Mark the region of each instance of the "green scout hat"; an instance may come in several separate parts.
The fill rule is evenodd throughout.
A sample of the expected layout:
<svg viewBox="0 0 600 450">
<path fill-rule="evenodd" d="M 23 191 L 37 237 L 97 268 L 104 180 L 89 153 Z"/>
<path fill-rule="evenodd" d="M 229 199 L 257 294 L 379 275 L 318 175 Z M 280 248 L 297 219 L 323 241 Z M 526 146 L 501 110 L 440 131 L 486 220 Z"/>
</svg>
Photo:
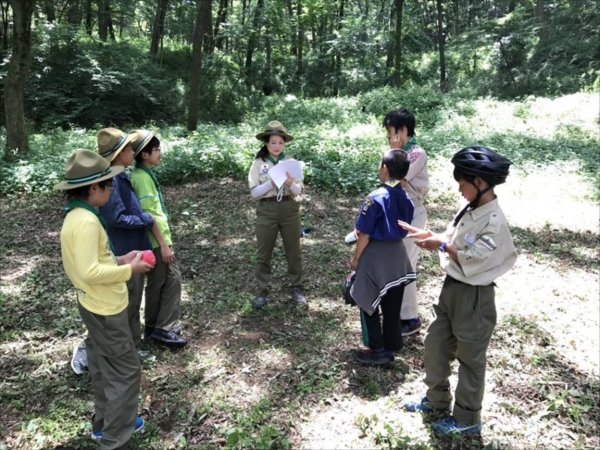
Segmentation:
<svg viewBox="0 0 600 450">
<path fill-rule="evenodd" d="M 256 135 L 256 139 L 263 141 L 265 137 L 273 135 L 277 135 L 283 137 L 286 143 L 293 140 L 293 136 L 287 134 L 286 129 L 279 121 L 270 121 L 267 125 L 265 131 Z"/>
<path fill-rule="evenodd" d="M 115 128 L 103 128 L 97 134 L 98 153 L 109 162 L 112 162 L 115 158 L 132 140 L 131 136 Z"/>
<path fill-rule="evenodd" d="M 155 135 L 155 133 L 149 130 L 143 130 L 134 130 L 128 133 L 132 138 L 131 143 L 134 150 L 134 156 L 137 156 L 138 153 L 146 147 L 146 146 Z"/>
<path fill-rule="evenodd" d="M 53 186 L 55 190 L 68 190 L 96 183 L 112 178 L 125 170 L 125 167 L 119 166 L 112 167 L 105 158 L 103 158 L 98 154 L 90 150 L 80 149 L 75 152 L 67 161 L 65 173 L 65 180 Z"/>
</svg>

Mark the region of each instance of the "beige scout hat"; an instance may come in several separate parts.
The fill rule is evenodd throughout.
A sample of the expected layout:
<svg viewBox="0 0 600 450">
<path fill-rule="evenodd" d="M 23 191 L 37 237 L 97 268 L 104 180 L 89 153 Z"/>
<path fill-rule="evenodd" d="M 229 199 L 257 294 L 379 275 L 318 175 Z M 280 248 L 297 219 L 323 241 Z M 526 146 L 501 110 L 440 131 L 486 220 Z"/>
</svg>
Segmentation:
<svg viewBox="0 0 600 450">
<path fill-rule="evenodd" d="M 132 141 L 132 137 L 122 131 L 115 128 L 103 128 L 97 134 L 98 151 L 101 156 L 106 159 L 109 163 L 113 161 L 118 154 Z"/>
<path fill-rule="evenodd" d="M 283 137 L 286 143 L 293 140 L 293 136 L 287 134 L 286 129 L 279 121 L 270 121 L 267 125 L 265 131 L 256 135 L 256 139 L 263 141 L 265 137 L 273 135 L 277 135 Z"/>
<path fill-rule="evenodd" d="M 146 147 L 146 146 L 155 135 L 155 133 L 149 130 L 134 130 L 128 133 L 132 138 L 131 143 L 134 150 L 134 156 L 137 156 L 138 153 Z"/>
<path fill-rule="evenodd" d="M 96 183 L 112 178 L 125 170 L 125 167 L 119 166 L 110 166 L 107 160 L 103 158 L 98 154 L 90 150 L 80 149 L 75 152 L 68 160 L 66 166 L 65 180 L 53 186 L 55 190 L 68 190 Z"/>
</svg>

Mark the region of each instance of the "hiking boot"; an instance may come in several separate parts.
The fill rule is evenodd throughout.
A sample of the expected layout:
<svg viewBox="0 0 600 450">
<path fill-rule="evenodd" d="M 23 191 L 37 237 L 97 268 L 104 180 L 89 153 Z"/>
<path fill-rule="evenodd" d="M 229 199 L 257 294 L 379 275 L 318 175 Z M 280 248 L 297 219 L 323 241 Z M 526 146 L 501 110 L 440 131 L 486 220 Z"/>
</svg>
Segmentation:
<svg viewBox="0 0 600 450">
<path fill-rule="evenodd" d="M 450 406 L 446 406 L 445 408 L 435 408 L 429 401 L 427 397 L 423 397 L 420 401 L 408 401 L 404 403 L 404 407 L 410 412 L 419 412 L 428 413 L 436 411 L 442 412 L 443 411 L 450 411 Z"/>
<path fill-rule="evenodd" d="M 71 362 L 71 366 L 75 374 L 79 375 L 83 374 L 84 371 L 88 370 L 87 353 L 86 345 L 84 340 L 74 347 Z"/>
<path fill-rule="evenodd" d="M 420 319 L 421 318 L 417 317 L 409 320 L 401 320 L 401 335 L 404 337 L 412 335 L 419 332 L 422 328 L 422 324 Z"/>
<path fill-rule="evenodd" d="M 389 351 L 383 351 L 379 352 L 371 349 L 366 350 L 354 352 L 354 359 L 358 362 L 365 365 L 376 366 L 384 366 L 389 364 L 394 361 L 394 357 L 393 352 Z"/>
<path fill-rule="evenodd" d="M 440 434 L 446 435 L 467 434 L 480 433 L 482 428 L 482 423 L 480 422 L 473 424 L 462 424 L 456 422 L 453 416 L 451 416 L 433 423 L 431 428 L 436 432 Z"/>
<path fill-rule="evenodd" d="M 154 331 L 154 328 L 150 327 L 145 327 L 144 330 L 144 340 L 149 340 L 151 336 Z M 180 324 L 176 324 L 172 326 L 171 331 L 172 331 L 178 335 L 181 335 L 182 328 Z"/>
<path fill-rule="evenodd" d="M 292 291 L 291 296 L 293 301 L 294 301 L 298 304 L 306 304 L 306 299 L 301 288 L 293 288 Z"/>
<path fill-rule="evenodd" d="M 138 416 L 137 415 L 135 424 L 134 433 L 138 432 L 144 427 L 145 423 L 144 419 L 142 417 Z M 91 439 L 96 440 L 102 439 L 103 436 L 102 431 L 92 432 Z"/>
<path fill-rule="evenodd" d="M 267 299 L 265 296 L 259 295 L 255 297 L 253 301 L 254 306 L 258 309 L 262 309 L 263 307 L 267 305 Z"/>
<path fill-rule="evenodd" d="M 183 348 L 187 343 L 187 339 L 178 335 L 174 332 L 170 330 L 168 331 L 160 329 L 155 329 L 149 338 L 161 344 L 174 347 Z"/>
</svg>

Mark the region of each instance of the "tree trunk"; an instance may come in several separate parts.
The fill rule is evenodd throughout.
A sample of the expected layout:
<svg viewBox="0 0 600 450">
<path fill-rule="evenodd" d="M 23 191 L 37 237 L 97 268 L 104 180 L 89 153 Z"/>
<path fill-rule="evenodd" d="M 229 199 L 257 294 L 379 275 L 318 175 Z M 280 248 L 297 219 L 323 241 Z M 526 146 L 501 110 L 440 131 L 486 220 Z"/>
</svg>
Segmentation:
<svg viewBox="0 0 600 450">
<path fill-rule="evenodd" d="M 436 0 L 437 7 L 438 23 L 438 44 L 440 60 L 440 89 L 443 93 L 447 91 L 446 69 L 445 62 L 445 37 L 443 25 L 443 9 L 442 0 Z"/>
<path fill-rule="evenodd" d="M 92 34 L 92 0 L 85 0 L 85 24 L 86 32 L 90 37 Z"/>
<path fill-rule="evenodd" d="M 341 78 L 341 67 L 342 63 L 341 58 L 341 52 L 338 44 L 338 48 L 336 49 L 334 61 L 334 78 L 333 95 L 336 96 L 339 94 L 339 90 Z M 345 14 L 345 0 L 340 0 L 338 14 L 338 21 L 337 25 L 338 37 L 342 27 L 343 21 Z"/>
<path fill-rule="evenodd" d="M 192 63 L 190 95 L 190 100 L 187 125 L 188 130 L 193 131 L 197 129 L 198 113 L 199 107 L 200 79 L 202 64 L 202 57 L 203 41 L 211 22 L 211 0 L 198 0 L 198 13 L 193 38 Z"/>
<path fill-rule="evenodd" d="M 67 17 L 67 22 L 72 25 L 77 25 L 80 23 L 79 8 L 79 0 L 70 0 L 69 3 Z"/>
<path fill-rule="evenodd" d="M 290 54 L 296 56 L 297 56 L 297 30 L 298 24 L 294 22 L 294 13 L 293 9 L 292 0 L 287 0 L 286 4 L 287 6 L 288 20 L 290 24 L 291 33 L 291 37 Z"/>
<path fill-rule="evenodd" d="M 4 95 L 7 136 L 6 148 L 4 156 L 5 160 L 16 159 L 27 154 L 29 147 L 24 111 L 24 93 L 26 80 L 29 73 L 31 58 L 31 23 L 35 0 L 9 0 L 13 13 L 14 26 L 12 43 L 13 49 L 4 86 Z"/>
<path fill-rule="evenodd" d="M 220 30 L 220 25 L 226 22 L 228 13 L 228 0 L 219 0 L 219 7 L 215 24 L 214 31 L 214 39 L 215 45 L 218 49 L 222 51 L 224 46 L 223 45 L 223 37 L 219 36 Z"/>
<path fill-rule="evenodd" d="M 156 61 L 160 42 L 162 38 L 164 31 L 164 23 L 166 15 L 168 4 L 168 0 L 158 0 L 158 2 L 154 20 L 150 50 L 150 55 Z"/>
<path fill-rule="evenodd" d="M 387 28 L 389 39 L 388 37 L 387 42 L 386 69 L 391 69 L 393 65 L 394 61 L 394 44 L 392 38 L 391 29 L 391 25 L 394 21 L 396 14 L 396 1 L 391 2 L 390 15 Z"/>
<path fill-rule="evenodd" d="M 98 14 L 98 32 L 100 40 L 104 42 L 108 40 L 108 27 L 109 19 L 108 21 L 109 5 L 109 0 L 97 0 Z"/>
<path fill-rule="evenodd" d="M 47 18 L 47 22 L 49 23 L 53 23 L 56 19 L 56 13 L 54 4 L 54 0 L 45 0 L 45 11 Z"/>
<path fill-rule="evenodd" d="M 7 51 L 9 47 L 8 39 L 9 19 L 8 14 L 9 6 L 8 2 L 4 5 L 4 0 L 0 0 L 0 6 L 2 18 L 2 48 Z"/>
<path fill-rule="evenodd" d="M 245 71 L 247 76 L 251 73 L 253 54 L 255 49 L 257 40 L 256 38 L 258 31 L 260 23 L 260 18 L 262 14 L 262 10 L 264 6 L 264 0 L 257 0 L 257 5 L 254 13 L 252 30 L 250 32 L 250 36 L 248 41 L 248 45 L 246 53 L 245 66 Z"/>
<path fill-rule="evenodd" d="M 402 20 L 404 0 L 395 0 L 396 8 L 396 28 L 394 50 L 394 74 L 392 82 L 392 85 L 399 87 L 401 83 L 401 69 L 402 47 Z"/>
<path fill-rule="evenodd" d="M 297 75 L 301 76 L 303 72 L 303 53 L 304 33 L 303 20 L 301 16 L 302 14 L 302 0 L 297 0 L 297 21 L 298 25 L 297 42 Z"/>
<path fill-rule="evenodd" d="M 540 22 L 542 22 L 544 18 L 544 7 L 543 0 L 537 0 L 536 2 L 535 15 L 536 19 Z"/>
</svg>

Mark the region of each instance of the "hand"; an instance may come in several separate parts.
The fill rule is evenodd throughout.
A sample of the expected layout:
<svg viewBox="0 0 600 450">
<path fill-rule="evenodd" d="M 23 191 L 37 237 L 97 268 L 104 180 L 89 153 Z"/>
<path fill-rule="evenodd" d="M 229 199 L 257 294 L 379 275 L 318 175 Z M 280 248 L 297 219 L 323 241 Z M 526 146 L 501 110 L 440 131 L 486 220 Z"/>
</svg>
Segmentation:
<svg viewBox="0 0 600 450">
<path fill-rule="evenodd" d="M 432 235 L 429 237 L 416 241 L 416 245 L 421 248 L 425 250 L 433 251 L 438 250 L 442 242 L 442 238 L 438 235 Z"/>
<path fill-rule="evenodd" d="M 405 222 L 398 220 L 398 226 L 399 226 L 410 233 L 405 237 L 409 238 L 426 239 L 434 234 L 430 231 L 417 228 Z"/>
<path fill-rule="evenodd" d="M 142 252 L 137 252 L 136 256 L 133 259 L 129 264 L 131 265 L 133 275 L 134 274 L 146 273 L 151 270 L 155 267 L 143 261 L 142 260 Z"/>
<path fill-rule="evenodd" d="M 390 149 L 402 149 L 403 147 L 399 134 L 396 134 L 388 136 L 389 146 L 390 144 Z"/>
<path fill-rule="evenodd" d="M 353 271 L 356 271 L 358 263 L 358 260 L 354 258 L 353 258 L 350 263 L 350 266 Z"/>
<path fill-rule="evenodd" d="M 167 264 L 172 264 L 174 261 L 174 253 L 171 247 L 167 245 L 165 245 L 160 247 L 162 260 L 164 262 Z"/>
<path fill-rule="evenodd" d="M 406 178 L 402 178 L 400 181 L 402 187 L 405 188 L 407 183 L 407 182 Z"/>
<path fill-rule="evenodd" d="M 128 253 L 117 258 L 119 265 L 126 264 L 130 264 L 133 259 L 141 252 L 137 250 L 133 250 Z"/>
<path fill-rule="evenodd" d="M 286 172 L 287 180 L 286 178 L 285 184 L 288 188 L 293 184 L 294 180 L 288 172 Z"/>
</svg>

